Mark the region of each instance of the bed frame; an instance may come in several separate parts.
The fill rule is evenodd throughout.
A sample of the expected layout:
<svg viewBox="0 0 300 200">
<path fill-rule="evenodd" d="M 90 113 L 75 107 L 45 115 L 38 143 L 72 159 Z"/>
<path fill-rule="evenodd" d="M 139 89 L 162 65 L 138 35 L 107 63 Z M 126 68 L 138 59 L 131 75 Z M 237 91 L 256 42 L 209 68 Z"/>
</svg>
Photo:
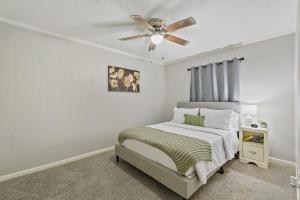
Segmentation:
<svg viewBox="0 0 300 200">
<path fill-rule="evenodd" d="M 121 158 L 153 178 L 181 196 L 185 199 L 189 199 L 200 187 L 202 185 L 197 175 L 190 178 L 185 177 L 180 175 L 174 171 L 167 168 L 163 166 L 156 162 L 150 160 L 128 149 L 119 144 L 115 144 L 115 153 L 117 162 L 119 162 L 120 157 Z M 222 109 L 228 109 L 233 110 L 238 113 L 241 113 L 241 103 L 237 102 L 178 102 L 177 107 L 180 108 L 199 108 Z M 211 177 L 215 172 L 219 171 L 220 173 L 224 173 L 223 167 L 222 167 L 215 170 L 208 175 L 207 179 Z"/>
</svg>

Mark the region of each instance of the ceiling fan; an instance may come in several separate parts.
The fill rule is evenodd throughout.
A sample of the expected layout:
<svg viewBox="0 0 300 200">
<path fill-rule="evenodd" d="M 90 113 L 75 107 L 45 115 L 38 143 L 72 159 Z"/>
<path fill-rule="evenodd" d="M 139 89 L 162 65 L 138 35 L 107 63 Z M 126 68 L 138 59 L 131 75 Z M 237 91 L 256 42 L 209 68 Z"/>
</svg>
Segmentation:
<svg viewBox="0 0 300 200">
<path fill-rule="evenodd" d="M 148 51 L 154 50 L 156 46 L 160 43 L 165 39 L 183 46 L 187 45 L 190 42 L 186 40 L 170 34 L 168 33 L 173 32 L 179 29 L 196 24 L 196 20 L 192 17 L 187 18 L 169 25 L 166 25 L 165 21 L 163 19 L 157 18 L 152 18 L 148 21 L 145 20 L 142 16 L 138 15 L 131 15 L 130 18 L 132 18 L 135 22 L 151 32 L 152 33 L 148 33 L 119 39 L 119 40 L 124 41 L 141 38 L 148 37 L 150 37 L 151 41 L 149 46 Z"/>
</svg>

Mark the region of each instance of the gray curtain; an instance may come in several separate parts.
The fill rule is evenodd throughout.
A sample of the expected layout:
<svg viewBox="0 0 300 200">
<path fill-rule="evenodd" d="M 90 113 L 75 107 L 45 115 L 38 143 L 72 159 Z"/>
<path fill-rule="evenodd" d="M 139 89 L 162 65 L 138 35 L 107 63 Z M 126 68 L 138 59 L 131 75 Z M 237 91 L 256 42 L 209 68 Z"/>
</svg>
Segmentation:
<svg viewBox="0 0 300 200">
<path fill-rule="evenodd" d="M 232 60 L 228 61 L 226 60 L 221 63 L 212 63 L 205 66 L 192 67 L 191 73 L 190 96 L 190 102 L 230 102 L 239 101 L 240 95 L 240 89 L 239 66 L 240 62 L 236 57 Z"/>
</svg>

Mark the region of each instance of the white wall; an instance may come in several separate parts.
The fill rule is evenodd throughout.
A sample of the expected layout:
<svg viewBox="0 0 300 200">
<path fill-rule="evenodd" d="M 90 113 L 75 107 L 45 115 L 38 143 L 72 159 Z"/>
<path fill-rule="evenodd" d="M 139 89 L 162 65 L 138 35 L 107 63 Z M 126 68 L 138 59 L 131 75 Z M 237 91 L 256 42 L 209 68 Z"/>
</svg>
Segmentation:
<svg viewBox="0 0 300 200">
<path fill-rule="evenodd" d="M 297 74 L 296 74 L 295 78 L 296 76 L 296 110 L 295 116 L 296 128 L 296 133 L 295 131 L 296 137 L 296 144 L 295 155 L 297 160 L 298 170 L 298 176 L 300 179 L 300 117 L 299 113 L 300 109 L 300 23 L 300 1 L 298 0 L 297 3 L 298 3 L 297 14 L 297 26 L 296 43 L 297 41 L 296 48 L 296 66 L 295 64 Z M 300 194 L 298 189 L 298 196 Z"/>
<path fill-rule="evenodd" d="M 295 161 L 294 150 L 295 152 L 294 121 L 293 115 L 294 109 L 294 55 L 294 34 L 289 35 L 244 46 L 206 55 L 200 56 L 181 62 L 167 65 L 166 69 L 167 91 L 167 115 L 170 120 L 172 113 L 172 109 L 178 101 L 189 101 L 190 73 L 185 69 L 190 67 L 233 58 L 234 57 L 245 57 L 246 60 L 241 63 L 241 101 L 247 103 L 258 103 L 259 118 L 268 120 L 270 129 L 270 150 L 271 156 L 282 159 L 291 161 Z"/>
<path fill-rule="evenodd" d="M 120 130 L 130 127 L 148 124 L 164 120 L 165 84 L 164 68 L 158 65 L 72 42 L 0 23 L 0 176 L 14 172 L 38 166 L 114 145 Z M 141 74 L 141 92 L 137 94 L 107 91 L 107 65 L 120 66 L 140 70 Z"/>
</svg>

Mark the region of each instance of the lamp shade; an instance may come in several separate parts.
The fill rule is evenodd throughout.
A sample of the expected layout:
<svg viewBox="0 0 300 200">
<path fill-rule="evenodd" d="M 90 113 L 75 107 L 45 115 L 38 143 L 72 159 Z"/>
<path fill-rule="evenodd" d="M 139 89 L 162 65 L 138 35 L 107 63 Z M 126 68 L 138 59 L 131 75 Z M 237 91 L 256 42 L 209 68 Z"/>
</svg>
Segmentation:
<svg viewBox="0 0 300 200">
<path fill-rule="evenodd" d="M 253 116 L 257 115 L 257 105 L 251 104 L 245 104 L 243 105 L 242 106 L 242 114 L 247 115 L 255 115 Z"/>
<path fill-rule="evenodd" d="M 158 44 L 162 42 L 163 38 L 163 36 L 159 34 L 155 34 L 151 36 L 151 41 L 155 44 L 157 45 Z"/>
</svg>

